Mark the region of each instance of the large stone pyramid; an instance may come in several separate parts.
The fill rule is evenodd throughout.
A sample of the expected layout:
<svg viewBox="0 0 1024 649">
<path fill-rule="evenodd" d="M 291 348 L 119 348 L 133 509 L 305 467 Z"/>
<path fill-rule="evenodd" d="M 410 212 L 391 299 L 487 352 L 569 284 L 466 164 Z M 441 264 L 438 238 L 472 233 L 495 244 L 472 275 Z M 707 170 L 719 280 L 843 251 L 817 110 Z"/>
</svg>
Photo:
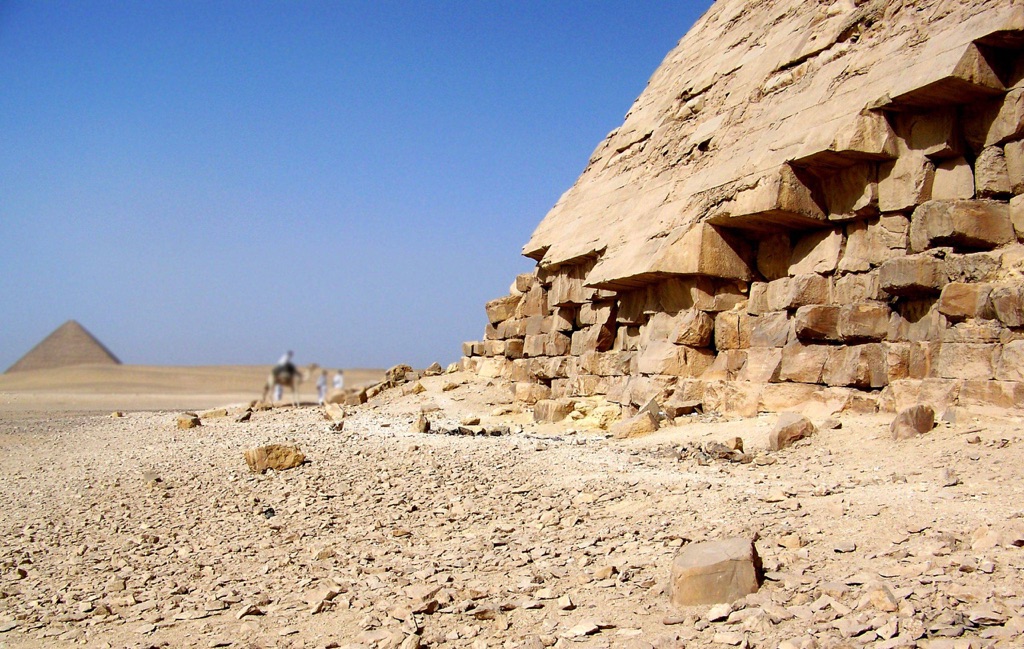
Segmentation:
<svg viewBox="0 0 1024 649">
<path fill-rule="evenodd" d="M 668 55 L 619 127 L 598 146 L 581 176 L 542 221 L 522 251 L 538 263 L 534 273 L 518 277 L 509 296 L 490 302 L 484 340 L 464 345 L 464 367 L 513 381 L 522 401 L 602 395 L 630 410 L 647 402 L 699 404 L 707 411 L 749 415 L 814 401 L 870 411 L 910 404 L 1020 406 L 1024 399 L 1024 218 L 1024 6 L 1010 0 L 840 0 L 833 2 L 718 0 Z"/>
<path fill-rule="evenodd" d="M 59 327 L 9 368 L 6 373 L 12 372 L 45 369 L 85 364 L 120 364 L 119 360 L 98 340 L 76 321 L 70 320 Z"/>
</svg>

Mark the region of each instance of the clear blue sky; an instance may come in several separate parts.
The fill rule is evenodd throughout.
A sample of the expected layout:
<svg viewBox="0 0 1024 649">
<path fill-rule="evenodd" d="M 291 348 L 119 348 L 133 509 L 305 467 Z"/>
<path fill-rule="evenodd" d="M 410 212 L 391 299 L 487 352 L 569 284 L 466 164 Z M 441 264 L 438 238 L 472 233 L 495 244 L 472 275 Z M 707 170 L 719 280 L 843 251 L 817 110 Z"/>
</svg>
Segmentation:
<svg viewBox="0 0 1024 649">
<path fill-rule="evenodd" d="M 352 367 L 456 361 L 462 341 L 482 337 L 485 301 L 505 294 L 515 275 L 533 267 L 518 251 L 559 196 L 574 183 L 597 144 L 618 124 L 657 66 L 710 3 L 653 1 L 361 2 L 68 1 L 0 0 L 0 372 L 66 320 L 77 319 L 127 364 L 271 364 L 286 349 L 295 349 L 297 362 Z"/>
</svg>

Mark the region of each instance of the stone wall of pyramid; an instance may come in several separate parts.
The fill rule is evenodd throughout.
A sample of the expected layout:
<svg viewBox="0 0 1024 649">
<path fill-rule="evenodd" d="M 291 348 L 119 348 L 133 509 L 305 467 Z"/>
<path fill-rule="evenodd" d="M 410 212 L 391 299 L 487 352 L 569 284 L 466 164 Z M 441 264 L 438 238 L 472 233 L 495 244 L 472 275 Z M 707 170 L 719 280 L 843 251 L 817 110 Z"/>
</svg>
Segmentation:
<svg viewBox="0 0 1024 649">
<path fill-rule="evenodd" d="M 718 0 L 665 59 L 620 126 L 598 146 L 581 176 L 541 222 L 522 252 L 538 263 L 534 272 L 517 278 L 508 296 L 489 302 L 484 340 L 464 344 L 463 366 L 484 375 L 510 379 L 521 402 L 599 395 L 630 408 L 656 397 L 662 403 L 700 403 L 705 410 L 748 415 L 818 399 L 869 411 L 914 403 L 1014 406 L 1024 403 L 1024 191 L 1024 7 L 1006 0 L 830 3 Z"/>
<path fill-rule="evenodd" d="M 9 368 L 6 372 L 37 370 L 86 364 L 119 364 L 120 362 L 110 351 L 82 326 L 74 320 L 70 320 L 59 327 Z"/>
</svg>

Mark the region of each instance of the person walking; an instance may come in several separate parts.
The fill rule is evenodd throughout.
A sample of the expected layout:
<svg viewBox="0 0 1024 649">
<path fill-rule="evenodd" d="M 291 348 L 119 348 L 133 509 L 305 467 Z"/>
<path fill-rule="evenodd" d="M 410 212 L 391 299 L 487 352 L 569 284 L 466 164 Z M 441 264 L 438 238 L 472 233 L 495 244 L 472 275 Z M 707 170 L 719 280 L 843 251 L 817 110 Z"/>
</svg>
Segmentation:
<svg viewBox="0 0 1024 649">
<path fill-rule="evenodd" d="M 318 402 L 320 406 L 324 405 L 327 391 L 327 371 L 322 369 L 316 383 L 318 394 Z"/>
</svg>

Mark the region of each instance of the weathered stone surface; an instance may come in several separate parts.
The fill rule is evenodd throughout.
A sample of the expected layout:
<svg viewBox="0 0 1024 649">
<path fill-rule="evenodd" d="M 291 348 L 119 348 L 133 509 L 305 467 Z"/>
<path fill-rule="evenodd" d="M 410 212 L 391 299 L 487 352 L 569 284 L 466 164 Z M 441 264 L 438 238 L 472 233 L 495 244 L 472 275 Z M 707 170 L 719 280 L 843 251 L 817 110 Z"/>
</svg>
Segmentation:
<svg viewBox="0 0 1024 649">
<path fill-rule="evenodd" d="M 1012 327 L 1024 326 L 1024 287 L 1019 284 L 994 286 L 990 294 L 990 300 L 997 319 L 1007 326 Z"/>
<path fill-rule="evenodd" d="M 995 379 L 1002 381 L 1015 381 L 1019 382 L 1024 381 L 1024 340 L 1017 340 L 1008 342 L 1001 347 L 995 373 Z"/>
<path fill-rule="evenodd" d="M 797 413 L 787 412 L 779 415 L 775 425 L 769 435 L 769 450 L 777 451 L 785 448 L 797 441 L 813 434 L 816 430 L 812 422 L 804 416 Z"/>
<path fill-rule="evenodd" d="M 521 297 L 517 295 L 511 295 L 493 300 L 487 303 L 485 307 L 488 319 L 491 324 L 496 324 L 513 317 L 520 302 Z"/>
<path fill-rule="evenodd" d="M 823 368 L 822 381 L 828 386 L 847 386 L 861 388 L 880 388 L 888 384 L 888 374 L 886 366 L 886 353 L 879 343 L 866 344 L 837 347 L 830 350 L 828 358 Z"/>
<path fill-rule="evenodd" d="M 943 287 L 938 304 L 939 312 L 952 319 L 975 318 L 991 318 L 995 316 L 989 299 L 992 289 L 990 284 L 953 282 Z"/>
<path fill-rule="evenodd" d="M 938 350 L 937 369 L 938 377 L 954 379 L 982 379 L 989 380 L 994 378 L 994 362 L 993 358 L 995 350 L 991 344 L 943 343 Z"/>
<path fill-rule="evenodd" d="M 711 338 L 715 325 L 715 319 L 703 311 L 692 309 L 680 313 L 669 339 L 672 342 L 693 347 L 707 347 L 711 342 Z"/>
<path fill-rule="evenodd" d="M 789 275 L 790 260 L 792 256 L 792 244 L 789 234 L 773 234 L 759 242 L 756 260 L 757 269 L 765 279 L 772 281 Z"/>
<path fill-rule="evenodd" d="M 201 426 L 201 421 L 199 416 L 195 413 L 185 413 L 178 416 L 176 420 L 176 425 L 178 429 L 189 429 Z"/>
<path fill-rule="evenodd" d="M 806 274 L 793 277 L 782 278 L 768 283 L 767 292 L 767 306 L 769 311 L 780 311 L 798 308 L 805 305 L 826 304 L 830 302 L 830 288 L 828 279 L 818 274 Z"/>
<path fill-rule="evenodd" d="M 838 332 L 840 337 L 844 342 L 853 343 L 882 340 L 887 334 L 892 311 L 887 304 L 875 302 L 860 302 L 844 305 L 840 310 L 838 325 Z"/>
<path fill-rule="evenodd" d="M 879 209 L 884 212 L 896 211 L 910 208 L 930 199 L 935 169 L 934 164 L 921 152 L 906 148 L 900 141 L 899 157 L 894 162 L 882 163 L 879 168 L 878 196 Z"/>
<path fill-rule="evenodd" d="M 934 426 L 934 409 L 928 405 L 916 405 L 900 411 L 891 423 L 889 427 L 894 440 L 908 439 L 929 432 Z"/>
<path fill-rule="evenodd" d="M 787 313 L 783 311 L 765 313 L 750 320 L 749 344 L 751 348 L 756 347 L 783 347 L 790 341 L 793 328 Z"/>
<path fill-rule="evenodd" d="M 843 235 L 841 230 L 819 230 L 800 238 L 796 243 L 793 250 L 787 275 L 794 276 L 814 273 L 823 274 L 829 274 L 836 270 L 843 242 Z"/>
<path fill-rule="evenodd" d="M 673 561 L 669 586 L 669 596 L 671 603 L 678 607 L 732 602 L 758 590 L 762 579 L 760 558 L 752 541 L 744 538 L 732 538 L 723 540 L 693 543 L 683 548 Z"/>
<path fill-rule="evenodd" d="M 913 213 L 910 229 L 910 252 L 919 252 L 938 246 L 950 245 L 963 250 L 986 250 L 1016 240 L 1007 204 L 989 200 L 972 200 L 968 201 L 929 201 L 916 208 Z"/>
<path fill-rule="evenodd" d="M 880 288 L 891 295 L 906 296 L 916 296 L 934 294 L 938 293 L 949 281 L 943 261 L 927 254 L 920 254 L 895 258 L 883 263 L 879 270 L 879 280 Z"/>
<path fill-rule="evenodd" d="M 546 399 L 539 400 L 534 404 L 533 415 L 535 422 L 557 422 L 566 418 L 573 409 L 574 401 L 567 399 Z"/>
<path fill-rule="evenodd" d="M 714 318 L 714 343 L 717 350 L 744 349 L 749 347 L 752 319 L 748 314 L 742 311 L 729 311 L 720 313 Z"/>
<path fill-rule="evenodd" d="M 790 381 L 802 383 L 820 383 L 825 363 L 828 359 L 829 347 L 824 345 L 805 345 L 801 343 L 790 343 L 783 348 L 782 360 L 779 379 L 783 381 Z"/>
<path fill-rule="evenodd" d="M 630 418 L 613 425 L 610 429 L 611 434 L 618 439 L 625 439 L 638 437 L 649 434 L 658 430 L 660 426 L 657 416 L 646 410 L 645 410 Z"/>
<path fill-rule="evenodd" d="M 975 161 L 974 172 L 976 187 L 976 193 L 979 198 L 984 198 L 1004 196 L 1011 193 L 1011 185 L 1006 158 L 1002 146 L 990 146 L 983 149 Z"/>
<path fill-rule="evenodd" d="M 799 340 L 804 341 L 840 341 L 839 323 L 841 308 L 837 306 L 821 305 L 801 306 L 794 315 L 794 330 Z"/>
<path fill-rule="evenodd" d="M 515 401 L 529 405 L 531 405 L 541 400 L 549 399 L 551 395 L 551 389 L 547 386 L 539 383 L 527 382 L 516 382 L 514 389 L 514 397 Z"/>
<path fill-rule="evenodd" d="M 251 471 L 257 473 L 264 473 L 269 469 L 281 471 L 300 466 L 305 460 L 305 456 L 296 445 L 273 444 L 246 450 L 244 454 L 245 460 Z"/>
<path fill-rule="evenodd" d="M 974 172 L 971 166 L 963 157 L 945 160 L 936 165 L 931 196 L 933 200 L 963 200 L 975 198 L 975 181 Z"/>
</svg>

